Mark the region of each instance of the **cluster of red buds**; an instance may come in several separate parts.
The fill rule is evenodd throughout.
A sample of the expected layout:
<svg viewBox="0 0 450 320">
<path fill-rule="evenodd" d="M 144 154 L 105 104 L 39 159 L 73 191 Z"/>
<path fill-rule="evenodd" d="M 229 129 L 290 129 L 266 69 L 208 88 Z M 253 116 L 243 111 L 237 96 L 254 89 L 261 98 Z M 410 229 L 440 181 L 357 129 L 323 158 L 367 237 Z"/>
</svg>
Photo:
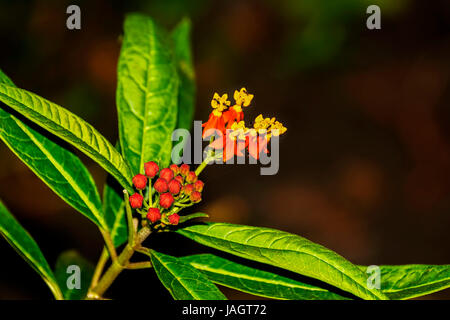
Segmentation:
<svg viewBox="0 0 450 320">
<path fill-rule="evenodd" d="M 192 205 L 201 201 L 201 192 L 203 191 L 204 183 L 198 179 L 196 173 L 190 170 L 190 166 L 184 163 L 180 166 L 173 164 L 166 168 L 161 169 L 155 162 L 151 161 L 144 164 L 145 174 L 137 174 L 132 181 L 137 192 L 129 197 L 130 206 L 135 209 L 153 225 L 156 225 L 159 221 L 162 226 L 169 224 L 172 225 L 177 225 L 180 219 L 178 212 L 182 209 Z M 155 180 L 153 184 L 151 180 Z"/>
</svg>

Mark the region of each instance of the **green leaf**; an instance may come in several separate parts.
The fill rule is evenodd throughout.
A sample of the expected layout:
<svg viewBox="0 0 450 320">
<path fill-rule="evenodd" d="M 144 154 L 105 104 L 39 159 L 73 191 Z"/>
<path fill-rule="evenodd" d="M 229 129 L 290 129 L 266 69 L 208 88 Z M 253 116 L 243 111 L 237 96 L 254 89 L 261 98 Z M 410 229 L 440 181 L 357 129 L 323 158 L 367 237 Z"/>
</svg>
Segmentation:
<svg viewBox="0 0 450 320">
<path fill-rule="evenodd" d="M 272 273 L 253 268 L 210 254 L 199 254 L 180 258 L 183 262 L 191 264 L 192 266 L 206 274 L 211 281 L 217 284 L 259 296 L 277 299 L 300 300 L 341 300 L 348 299 L 337 294 L 325 289 L 298 281 Z"/>
<path fill-rule="evenodd" d="M 408 299 L 425 295 L 445 289 L 450 287 L 450 265 L 425 265 L 413 264 L 411 265 L 383 265 L 379 266 L 381 271 L 380 279 L 381 291 L 391 299 L 399 300 L 402 299 Z M 366 272 L 367 268 L 366 266 L 360 266 L 360 269 L 364 272 Z"/>
<path fill-rule="evenodd" d="M 188 215 L 184 216 L 180 216 L 179 223 L 179 224 L 183 223 L 192 219 L 199 218 L 208 218 L 209 216 L 208 214 L 199 212 L 200 213 L 195 213 Z"/>
<path fill-rule="evenodd" d="M 91 220 L 100 227 L 104 227 L 101 203 L 94 181 L 86 168 L 77 156 L 63 146 L 62 147 L 60 142 L 47 137 L 27 124 L 9 112 L 12 110 L 1 104 L 0 107 L 0 139 L 47 185 L 66 202 Z M 4 83 L 13 87 L 14 85 L 10 79 L 0 70 L 0 83 Z"/>
<path fill-rule="evenodd" d="M 205 275 L 188 264 L 184 263 L 178 258 L 151 250 L 150 253 L 151 262 L 158 277 L 162 283 L 170 293 L 174 299 L 179 300 L 226 300 L 226 298 L 213 283 L 209 281 Z"/>
<path fill-rule="evenodd" d="M 63 299 L 63 296 L 52 271 L 38 246 L 32 237 L 28 233 L 15 219 L 0 200 L 0 233 L 8 242 L 33 268 L 43 279 L 50 289 L 56 299 Z"/>
<path fill-rule="evenodd" d="M 143 172 L 144 163 L 151 160 L 159 162 L 160 167 L 166 167 L 170 162 L 172 145 L 171 136 L 176 126 L 177 117 L 178 77 L 168 37 L 165 32 L 148 17 L 137 14 L 132 14 L 126 17 L 124 28 L 124 36 L 118 64 L 118 82 L 116 96 L 116 100 L 118 111 L 120 141 L 122 152 L 134 172 Z"/>
<path fill-rule="evenodd" d="M 196 92 L 195 81 L 195 74 L 192 57 L 191 36 L 191 21 L 185 17 L 172 31 L 171 36 L 174 46 L 175 59 L 180 80 L 178 98 L 178 114 L 177 127 L 189 130 L 192 126 L 195 107 L 195 96 Z"/>
<path fill-rule="evenodd" d="M 338 254 L 324 247 L 299 236 L 273 229 L 229 224 L 225 223 L 210 223 L 199 225 L 189 226 L 178 230 L 177 232 L 197 242 L 244 258 L 272 265 L 320 280 L 364 299 L 387 299 L 385 295 L 375 290 L 367 289 L 367 275 L 357 267 Z"/>
<path fill-rule="evenodd" d="M 66 300 L 81 300 L 85 298 L 87 294 L 94 271 L 94 266 L 77 252 L 73 250 L 69 250 L 64 252 L 58 257 L 55 268 L 55 277 L 63 293 Z M 74 268 L 70 266 L 74 266 L 79 268 Z M 80 277 L 78 282 L 77 276 Z"/>
<path fill-rule="evenodd" d="M 125 211 L 125 204 L 122 191 L 115 181 L 110 178 L 109 176 L 104 187 L 103 200 L 105 219 L 109 229 L 114 246 L 117 247 L 123 244 L 127 241 L 128 237 L 128 231 L 126 218 Z"/>
<path fill-rule="evenodd" d="M 105 170 L 114 176 L 122 186 L 131 192 L 133 190 L 131 184 L 132 174 L 129 167 L 122 157 L 107 140 L 94 128 L 82 119 L 62 107 L 28 91 L 5 84 L 0 83 L 0 100 L 13 109 L 27 118 L 53 134 L 73 145 L 102 166 Z"/>
</svg>

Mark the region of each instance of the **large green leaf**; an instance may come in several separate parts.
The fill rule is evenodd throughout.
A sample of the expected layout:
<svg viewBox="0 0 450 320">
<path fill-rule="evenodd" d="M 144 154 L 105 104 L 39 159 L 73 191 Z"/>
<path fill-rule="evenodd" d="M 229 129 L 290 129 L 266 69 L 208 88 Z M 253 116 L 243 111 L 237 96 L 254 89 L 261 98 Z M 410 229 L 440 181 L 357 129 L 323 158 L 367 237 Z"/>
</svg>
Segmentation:
<svg viewBox="0 0 450 320">
<path fill-rule="evenodd" d="M 126 218 L 125 211 L 125 204 L 123 196 L 123 193 L 121 189 L 114 180 L 108 177 L 107 181 L 104 187 L 103 198 L 103 202 L 105 218 L 107 224 L 110 231 L 111 236 L 114 246 L 117 247 L 121 245 L 127 241 L 128 235 L 128 231 Z"/>
<path fill-rule="evenodd" d="M 174 46 L 175 59 L 180 80 L 178 98 L 178 114 L 177 127 L 189 130 L 192 126 L 194 114 L 196 86 L 195 88 L 195 73 L 193 64 L 191 42 L 191 23 L 189 19 L 185 18 L 175 27 L 171 34 L 171 36 Z"/>
<path fill-rule="evenodd" d="M 340 300 L 347 299 L 338 294 L 329 291 L 329 290 L 308 284 L 269 272 L 249 267 L 211 254 L 199 254 L 180 258 L 183 262 L 191 264 L 192 266 L 206 274 L 212 282 L 228 287 L 255 295 L 277 299 L 300 300 Z"/>
<path fill-rule="evenodd" d="M 210 223 L 206 224 L 189 226 L 178 230 L 177 232 L 193 240 L 205 245 L 248 259 L 272 265 L 320 280 L 364 299 L 388 299 L 385 295 L 376 290 L 367 288 L 367 276 L 360 269 L 338 254 L 322 246 L 296 235 L 272 229 L 221 223 Z"/>
<path fill-rule="evenodd" d="M 176 300 L 225 300 L 226 298 L 220 291 L 205 275 L 188 264 L 184 263 L 178 258 L 160 253 L 153 250 L 150 251 L 150 256 L 153 267 L 158 277 L 162 283 Z"/>
<path fill-rule="evenodd" d="M 380 278 L 381 291 L 391 299 L 397 300 L 400 299 L 408 299 L 421 296 L 449 288 L 450 288 L 450 265 L 423 265 L 414 264 L 410 265 L 379 265 L 381 273 Z M 359 266 L 362 271 L 366 272 L 367 268 L 366 266 Z"/>
<path fill-rule="evenodd" d="M 47 137 L 32 127 L 9 112 L 12 110 L 0 103 L 0 137 L 9 148 L 45 183 L 66 202 L 101 227 L 105 225 L 103 221 L 101 202 L 94 181 L 86 168 L 77 156 L 67 149 L 58 141 Z M 13 87 L 14 85 L 10 79 L 0 70 L 0 83 L 4 83 Z"/>
<path fill-rule="evenodd" d="M 28 91 L 5 84 L 0 83 L 0 100 L 24 116 L 55 135 L 70 143 L 90 157 L 116 178 L 122 186 L 132 192 L 131 184 L 132 174 L 129 167 L 122 157 L 108 141 L 94 128 L 82 119 L 62 107 Z"/>
<path fill-rule="evenodd" d="M 48 286 L 56 299 L 63 299 L 63 295 L 59 287 L 52 271 L 38 246 L 34 240 L 22 226 L 15 219 L 0 200 L 0 233 L 10 244 L 33 268 L 41 276 Z"/>
<path fill-rule="evenodd" d="M 124 36 L 118 64 L 118 80 L 116 100 L 118 110 L 120 142 L 122 151 L 134 172 L 143 172 L 143 166 L 146 161 L 158 161 L 161 167 L 169 165 L 172 146 L 171 135 L 176 126 L 177 117 L 178 77 L 171 47 L 165 32 L 148 17 L 137 14 L 132 14 L 126 17 L 124 28 Z"/>
<path fill-rule="evenodd" d="M 73 250 L 69 250 L 62 253 L 58 258 L 55 267 L 55 276 L 66 300 L 81 300 L 85 298 L 89 288 L 90 282 L 94 272 L 94 266 L 77 252 Z M 78 283 L 80 288 L 75 287 Z M 74 265 L 76 267 L 72 269 Z M 78 275 L 80 279 L 77 279 Z"/>
</svg>

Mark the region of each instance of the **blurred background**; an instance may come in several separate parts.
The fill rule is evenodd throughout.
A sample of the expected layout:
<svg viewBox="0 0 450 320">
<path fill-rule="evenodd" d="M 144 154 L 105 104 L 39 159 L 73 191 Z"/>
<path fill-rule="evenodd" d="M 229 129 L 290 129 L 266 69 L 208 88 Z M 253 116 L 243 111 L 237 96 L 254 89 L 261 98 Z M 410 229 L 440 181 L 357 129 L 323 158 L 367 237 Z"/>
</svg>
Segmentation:
<svg viewBox="0 0 450 320">
<path fill-rule="evenodd" d="M 211 220 L 276 228 L 304 236 L 331 249 L 357 264 L 450 264 L 450 59 L 450 1 L 384 0 L 272 0 L 211 1 L 201 0 L 127 1 L 40 1 L 0 0 L 0 66 L 18 85 L 66 107 L 92 124 L 112 142 L 117 140 L 117 116 L 115 106 L 116 68 L 124 17 L 127 12 L 138 11 L 149 15 L 170 30 L 185 15 L 193 21 L 193 42 L 197 87 L 196 120 L 206 120 L 210 111 L 210 99 L 215 91 L 232 95 L 233 91 L 244 86 L 255 95 L 253 107 L 246 109 L 246 119 L 250 120 L 261 114 L 277 117 L 289 129 L 280 142 L 280 170 L 276 176 L 260 176 L 258 165 L 208 166 L 203 178 L 206 183 L 203 202 L 194 209 L 211 214 Z M 36 240 L 52 266 L 62 251 L 75 248 L 94 263 L 100 254 L 102 240 L 94 225 L 62 201 L 1 143 L 0 148 L 0 197 L 11 211 Z M 0 244 L 0 299 L 51 299 L 51 294 L 35 272 L 2 240 Z M 123 272 L 109 292 L 111 297 L 128 298 L 127 289 L 168 300 L 168 295 L 149 270 Z M 149 240 L 164 252 L 178 255 L 212 251 L 175 235 L 166 235 Z M 81 6 L 81 30 L 68 30 L 66 9 L 71 3 Z M 381 30 L 368 30 L 366 9 L 372 3 L 381 7 Z M 98 165 L 81 155 L 102 190 L 106 174 Z M 231 299 L 249 299 L 249 295 L 223 289 Z M 450 290 L 424 297 L 450 299 Z"/>
</svg>

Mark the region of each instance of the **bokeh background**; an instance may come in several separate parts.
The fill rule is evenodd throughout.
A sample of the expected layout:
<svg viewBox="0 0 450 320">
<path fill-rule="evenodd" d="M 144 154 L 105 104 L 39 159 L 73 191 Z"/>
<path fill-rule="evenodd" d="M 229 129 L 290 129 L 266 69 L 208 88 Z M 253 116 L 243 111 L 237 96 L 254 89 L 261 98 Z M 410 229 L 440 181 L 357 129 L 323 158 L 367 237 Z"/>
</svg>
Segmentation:
<svg viewBox="0 0 450 320">
<path fill-rule="evenodd" d="M 289 128 L 280 143 L 280 170 L 276 176 L 261 176 L 257 165 L 217 166 L 206 169 L 204 200 L 196 209 L 209 213 L 212 220 L 272 227 L 298 234 L 326 246 L 358 264 L 450 264 L 450 258 L 450 59 L 450 1 L 380 0 L 249 0 L 233 1 L 179 0 L 149 1 L 40 1 L 0 0 L 0 66 L 18 85 L 54 101 L 86 119 L 111 141 L 117 140 L 117 116 L 115 108 L 116 69 L 124 14 L 135 10 L 147 14 L 170 29 L 184 16 L 191 17 L 193 24 L 193 47 L 198 90 L 195 119 L 205 121 L 210 111 L 209 102 L 214 92 L 231 94 L 244 85 L 255 97 L 253 106 L 246 111 L 247 120 L 262 114 L 275 116 Z M 53 194 L 4 144 L 0 144 L 0 197 L 37 241 L 52 266 L 62 250 L 75 248 L 93 262 L 99 257 L 102 241 L 94 225 Z M 50 299 L 51 295 L 42 281 L 5 241 L 0 241 L 0 299 Z M 128 290 L 158 299 L 169 299 L 168 295 L 149 270 L 123 273 L 111 289 L 110 296 L 129 299 Z M 210 251 L 174 234 L 149 240 L 163 251 L 179 255 Z M 66 7 L 78 3 L 82 12 L 82 30 L 66 30 Z M 366 7 L 375 3 L 381 7 L 382 30 L 366 29 Z M 106 174 L 100 167 L 81 155 L 102 190 Z M 247 295 L 224 289 L 230 298 L 252 298 Z M 448 290 L 426 298 L 450 299 Z"/>
</svg>

